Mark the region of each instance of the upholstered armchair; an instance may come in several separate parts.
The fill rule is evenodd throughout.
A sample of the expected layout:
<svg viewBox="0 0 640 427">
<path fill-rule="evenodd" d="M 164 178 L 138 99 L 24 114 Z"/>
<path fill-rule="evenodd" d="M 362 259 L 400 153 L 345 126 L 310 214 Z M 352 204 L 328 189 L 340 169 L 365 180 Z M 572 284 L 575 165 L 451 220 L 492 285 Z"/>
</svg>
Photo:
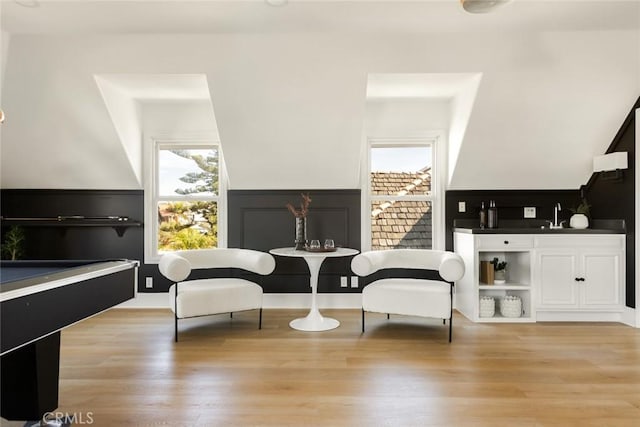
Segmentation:
<svg viewBox="0 0 640 427">
<path fill-rule="evenodd" d="M 252 250 L 231 248 L 227 249 L 215 249 L 187 250 L 166 254 L 161 257 L 159 265 L 160 273 L 175 283 L 169 290 L 170 306 L 174 313 L 174 340 L 178 342 L 178 320 L 189 317 L 204 316 L 223 313 L 230 313 L 248 310 L 259 309 L 259 330 L 262 323 L 262 301 L 263 291 L 261 286 L 249 280 L 234 277 L 212 278 L 186 280 L 194 269 L 240 269 L 263 275 L 269 275 L 275 268 L 275 259 L 270 254 Z"/>
<path fill-rule="evenodd" d="M 465 268 L 461 257 L 453 252 L 421 249 L 396 249 L 365 252 L 353 258 L 351 266 L 352 271 L 359 276 L 368 276 L 378 271 L 394 269 L 429 270 L 437 272 L 439 276 L 434 279 L 424 279 L 395 277 L 378 279 L 365 286 L 362 291 L 362 332 L 365 332 L 365 312 L 374 312 L 404 315 L 439 318 L 449 321 L 449 343 L 452 337 L 452 307 L 454 282 L 463 276 Z"/>
</svg>

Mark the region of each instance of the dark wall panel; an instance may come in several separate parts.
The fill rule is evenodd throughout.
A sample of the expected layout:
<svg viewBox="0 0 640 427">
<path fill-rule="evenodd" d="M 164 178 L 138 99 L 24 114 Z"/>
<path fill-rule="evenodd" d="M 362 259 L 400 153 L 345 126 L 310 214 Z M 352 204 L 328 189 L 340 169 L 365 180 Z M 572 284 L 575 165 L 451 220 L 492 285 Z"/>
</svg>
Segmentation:
<svg viewBox="0 0 640 427">
<path fill-rule="evenodd" d="M 361 240 L 360 190 L 233 190 L 228 192 L 228 246 L 267 251 L 274 248 L 294 246 L 295 232 L 295 219 L 286 207 L 287 202 L 299 206 L 301 193 L 309 193 L 312 199 L 307 218 L 307 236 L 309 240 L 317 239 L 322 242 L 328 238 L 334 239 L 336 245 L 359 249 Z M 293 293 L 310 292 L 308 267 L 303 259 L 293 258 L 277 257 L 277 266 L 273 274 L 264 278 L 262 282 L 265 292 L 276 293 Z M 340 276 L 354 275 L 350 269 L 351 256 L 344 258 L 326 259 L 321 268 L 318 288 L 319 292 L 360 292 L 361 288 L 340 288 Z"/>
<path fill-rule="evenodd" d="M 307 239 L 319 239 L 334 238 L 336 245 L 355 248 L 360 248 L 360 190 L 230 190 L 228 194 L 228 235 L 229 247 L 241 247 L 265 251 L 277 247 L 293 246 L 295 235 L 295 221 L 293 216 L 286 208 L 287 203 L 299 205 L 301 193 L 309 193 L 312 199 L 307 219 Z"/>
<path fill-rule="evenodd" d="M 625 220 L 627 229 L 626 240 L 626 305 L 635 309 L 636 289 L 635 276 L 636 272 L 635 259 L 635 236 L 636 228 L 635 197 L 640 197 L 635 186 L 636 162 L 635 110 L 640 108 L 640 97 L 628 115 L 606 153 L 619 152 L 628 152 L 628 169 L 623 171 L 621 179 L 609 179 L 610 174 L 595 173 L 586 185 L 585 193 L 588 201 L 591 205 L 591 215 L 596 218 L 615 216 Z"/>
<path fill-rule="evenodd" d="M 141 261 L 138 290 L 142 292 L 166 292 L 172 283 L 161 275 L 156 264 L 144 264 L 144 226 L 128 228 L 120 237 L 112 227 L 61 227 L 39 226 L 25 227 L 26 243 L 23 259 L 94 259 L 127 258 Z M 3 217 L 56 217 L 60 215 L 107 216 L 126 216 L 140 222 L 144 217 L 144 193 L 140 190 L 35 190 L 3 189 L 1 195 Z M 294 218 L 284 205 L 288 202 L 299 204 L 301 191 L 267 191 L 229 191 L 229 247 L 241 247 L 265 251 L 277 247 L 293 246 L 294 234 Z M 335 244 L 360 249 L 360 190 L 309 190 L 313 199 L 308 218 L 308 238 L 334 238 Z M 304 260 L 279 258 L 274 275 L 258 278 L 268 292 L 309 292 L 308 269 Z M 349 258 L 328 259 L 322 266 L 319 287 L 320 292 L 360 292 L 360 288 L 339 288 L 340 276 L 351 275 Z M 145 277 L 153 277 L 153 289 L 145 289 Z M 224 272 L 208 271 L 209 276 L 224 275 Z M 9 223 L 3 222 L 3 233 L 7 231 Z"/>
<path fill-rule="evenodd" d="M 143 221 L 144 205 L 144 195 L 142 190 L 69 190 L 47 189 L 3 189 L 0 194 L 1 204 L 1 214 L 3 218 L 54 218 L 60 216 L 80 215 L 90 217 L 116 216 L 127 217 L 133 222 Z M 94 259 L 127 259 L 144 261 L 144 233 L 141 225 L 124 229 L 121 237 L 113 227 L 63 227 L 56 226 L 37 225 L 21 225 L 25 235 L 25 242 L 23 259 L 83 260 Z M 2 220 L 2 241 L 11 222 Z M 139 279 L 144 277 L 143 268 L 139 272 Z M 139 286 L 143 286 L 144 280 L 139 280 Z"/>
<path fill-rule="evenodd" d="M 500 226 L 500 220 L 523 220 L 523 207 L 536 207 L 537 219 L 553 220 L 554 204 L 561 203 L 562 209 L 559 213 L 559 219 L 568 221 L 572 213 L 569 208 L 577 207 L 580 202 L 580 194 L 578 190 L 452 190 L 446 192 L 445 210 L 446 232 L 446 249 L 453 250 L 453 223 L 455 219 L 463 219 L 478 220 L 479 225 L 479 213 L 482 201 L 487 208 L 489 200 L 495 200 L 498 211 L 498 226 Z M 462 213 L 458 212 L 458 202 L 466 201 L 466 212 Z M 603 219 L 616 219 L 608 217 Z"/>
</svg>

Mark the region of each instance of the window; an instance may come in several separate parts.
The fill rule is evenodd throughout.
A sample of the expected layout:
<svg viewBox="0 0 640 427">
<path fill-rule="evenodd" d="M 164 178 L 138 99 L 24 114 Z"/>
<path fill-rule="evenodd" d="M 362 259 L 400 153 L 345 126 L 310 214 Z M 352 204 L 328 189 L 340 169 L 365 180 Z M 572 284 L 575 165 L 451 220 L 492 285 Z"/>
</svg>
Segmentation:
<svg viewBox="0 0 640 427">
<path fill-rule="evenodd" d="M 151 199 L 147 198 L 147 223 L 152 225 L 147 241 L 149 248 L 146 252 L 151 259 L 157 259 L 161 253 L 178 250 L 211 248 L 220 246 L 221 237 L 219 231 L 223 208 L 223 200 L 220 195 L 224 186 L 222 180 L 223 164 L 219 145 L 210 143 L 182 142 L 184 143 L 154 141 L 152 181 L 153 185 Z"/>
<path fill-rule="evenodd" d="M 438 248 L 440 244 L 434 232 L 440 219 L 439 210 L 439 192 L 436 185 L 437 181 L 435 155 L 437 137 L 421 139 L 370 140 L 366 191 L 367 197 L 365 205 L 371 207 L 364 222 L 368 230 L 364 234 L 369 237 L 369 242 L 365 241 L 363 246 L 373 250 L 407 248 L 420 248 L 425 249 Z"/>
</svg>

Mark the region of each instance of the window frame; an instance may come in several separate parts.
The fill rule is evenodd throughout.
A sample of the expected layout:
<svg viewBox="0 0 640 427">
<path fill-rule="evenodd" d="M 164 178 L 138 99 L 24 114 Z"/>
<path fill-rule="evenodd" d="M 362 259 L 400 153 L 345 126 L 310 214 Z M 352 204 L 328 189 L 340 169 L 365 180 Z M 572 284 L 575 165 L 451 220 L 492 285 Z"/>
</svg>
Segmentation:
<svg viewBox="0 0 640 427">
<path fill-rule="evenodd" d="M 161 254 L 158 250 L 158 240 L 159 226 L 157 216 L 157 207 L 159 202 L 166 201 L 212 201 L 217 203 L 218 214 L 217 243 L 217 248 L 226 247 L 227 243 L 227 204 L 226 197 L 228 182 L 222 147 L 219 141 L 207 135 L 195 136 L 191 135 L 182 137 L 178 136 L 157 136 L 150 139 L 145 157 L 148 161 L 145 168 L 146 179 L 145 192 L 145 231 L 144 235 L 145 245 L 145 263 L 154 264 L 159 262 Z M 168 197 L 159 194 L 159 154 L 161 150 L 172 149 L 205 149 L 212 148 L 218 150 L 218 190 L 216 195 L 177 195 Z"/>
<path fill-rule="evenodd" d="M 443 146 L 444 132 L 436 131 L 427 135 L 416 137 L 367 137 L 366 142 L 366 150 L 364 150 L 362 173 L 362 214 L 362 240 L 361 245 L 363 251 L 371 251 L 372 230 L 371 208 L 372 202 L 379 200 L 418 201 L 427 201 L 431 203 L 432 217 L 432 249 L 444 250 L 445 244 L 444 209 L 444 185 L 446 169 L 445 151 Z M 371 154 L 373 148 L 394 147 L 398 148 L 405 147 L 419 147 L 422 146 L 431 146 L 432 158 L 431 187 L 430 194 L 397 196 L 391 195 L 373 195 L 371 185 Z"/>
</svg>

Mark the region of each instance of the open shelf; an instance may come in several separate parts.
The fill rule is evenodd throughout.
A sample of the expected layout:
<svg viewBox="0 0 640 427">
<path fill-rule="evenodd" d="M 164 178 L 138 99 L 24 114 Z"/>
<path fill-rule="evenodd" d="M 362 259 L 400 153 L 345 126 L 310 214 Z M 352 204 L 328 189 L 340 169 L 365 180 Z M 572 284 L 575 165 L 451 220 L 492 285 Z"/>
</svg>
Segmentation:
<svg viewBox="0 0 640 427">
<path fill-rule="evenodd" d="M 67 228 L 90 227 L 110 227 L 114 229 L 119 237 L 122 237 L 128 228 L 135 227 L 141 227 L 143 222 L 126 219 L 117 220 L 113 219 L 37 219 L 21 218 L 17 219 L 13 218 L 2 218 L 1 222 L 3 227 L 10 226 L 33 227 L 41 227 L 60 228 L 63 234 L 65 233 Z"/>
<path fill-rule="evenodd" d="M 514 283 L 507 283 L 505 284 L 496 284 L 492 285 L 480 284 L 479 287 L 480 290 L 517 290 L 530 289 L 530 285 L 526 284 Z"/>
<path fill-rule="evenodd" d="M 455 250 L 462 257 L 465 264 L 465 275 L 456 284 L 456 307 L 461 313 L 474 322 L 514 323 L 535 322 L 532 279 L 533 240 L 523 238 L 512 244 L 514 239 L 496 235 L 483 235 L 460 233 L 454 233 Z M 506 262 L 506 282 L 487 284 L 485 280 L 494 281 L 494 271 L 487 272 L 487 268 L 493 269 L 492 265 L 485 264 L 497 258 L 498 262 Z M 506 297 L 517 297 L 520 302 L 506 301 L 507 314 L 519 315 L 517 317 L 506 317 L 501 314 L 501 308 L 502 300 Z M 487 297 L 493 298 L 493 308 L 490 304 Z M 491 315 L 486 317 L 480 314 Z"/>
<path fill-rule="evenodd" d="M 498 288 L 496 285 L 491 285 L 484 289 L 479 289 L 478 299 L 486 296 L 494 298 L 495 306 L 495 314 L 491 317 L 486 317 L 478 316 L 478 321 L 484 322 L 489 320 L 506 322 L 531 321 L 531 293 L 529 287 L 523 288 L 522 286 L 514 288 L 512 285 L 508 290 L 503 287 Z M 522 315 L 519 317 L 506 317 L 501 315 L 500 307 L 501 299 L 506 296 L 516 296 L 520 298 L 522 306 Z"/>
<path fill-rule="evenodd" d="M 521 323 L 534 322 L 533 318 L 528 316 L 526 318 L 525 316 L 517 318 L 508 318 L 503 316 L 499 313 L 497 313 L 492 317 L 479 317 L 478 322 L 485 322 L 489 323 L 493 322 L 498 323 L 503 323 L 507 322 L 512 323 Z"/>
</svg>

